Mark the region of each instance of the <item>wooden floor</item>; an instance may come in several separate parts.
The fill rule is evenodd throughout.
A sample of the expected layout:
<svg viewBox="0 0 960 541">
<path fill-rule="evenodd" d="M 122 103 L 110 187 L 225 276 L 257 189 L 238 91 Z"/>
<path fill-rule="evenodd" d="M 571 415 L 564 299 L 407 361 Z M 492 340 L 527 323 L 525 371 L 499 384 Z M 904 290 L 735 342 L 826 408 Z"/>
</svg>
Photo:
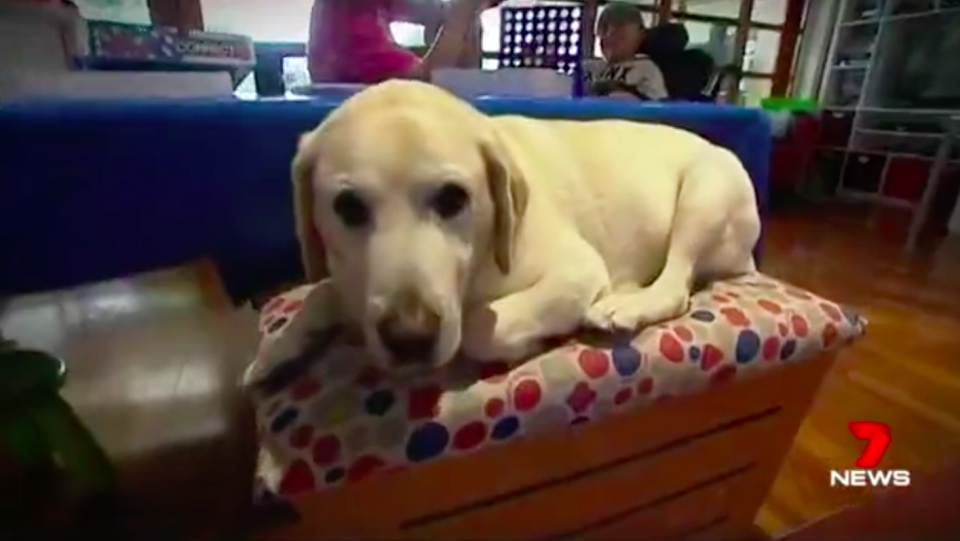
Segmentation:
<svg viewBox="0 0 960 541">
<path fill-rule="evenodd" d="M 252 311 L 230 309 L 209 269 L 200 267 L 108 283 L 66 292 L 19 299 L 8 304 L 0 322 L 7 336 L 60 354 L 67 359 L 72 373 L 65 394 L 120 466 L 122 483 L 139 517 L 175 530 L 193 532 L 236 521 L 236 508 L 249 497 L 249 479 L 238 472 L 250 471 L 253 452 L 249 435 L 250 412 L 246 409 L 237 385 L 241 371 L 255 349 Z M 898 242 L 863 227 L 860 217 L 842 219 L 846 212 L 805 210 L 776 216 L 768 226 L 764 271 L 861 309 L 870 321 L 869 335 L 853 347 L 826 382 L 757 521 L 769 533 L 781 533 L 838 510 L 865 495 L 828 487 L 828 469 L 851 467 L 863 444 L 850 437 L 846 425 L 849 420 L 887 421 L 895 437 L 884 465 L 930 473 L 960 454 L 960 322 L 960 244 L 950 241 L 911 260 L 901 256 Z"/>
<path fill-rule="evenodd" d="M 851 468 L 865 445 L 851 436 L 846 425 L 852 419 L 889 422 L 894 439 L 881 467 L 912 469 L 917 475 L 932 472 L 960 458 L 960 364 L 956 356 L 960 349 L 960 243 L 954 239 L 925 247 L 916 257 L 906 258 L 901 253 L 902 229 L 895 223 L 888 231 L 885 221 L 870 231 L 859 211 L 849 218 L 836 209 L 819 213 L 801 212 L 776 218 L 771 224 L 764 271 L 857 308 L 869 319 L 868 334 L 845 354 L 834 372 L 827 379 L 798 436 L 777 481 L 758 517 L 758 523 L 768 534 L 783 533 L 841 509 L 865 495 L 854 490 L 829 488 L 829 468 Z"/>
</svg>

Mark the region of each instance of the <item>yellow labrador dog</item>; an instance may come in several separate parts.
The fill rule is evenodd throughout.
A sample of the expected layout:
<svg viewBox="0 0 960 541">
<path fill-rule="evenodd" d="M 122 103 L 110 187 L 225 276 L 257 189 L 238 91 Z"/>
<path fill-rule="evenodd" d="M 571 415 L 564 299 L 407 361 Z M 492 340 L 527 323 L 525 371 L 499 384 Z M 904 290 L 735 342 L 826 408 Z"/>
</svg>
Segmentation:
<svg viewBox="0 0 960 541">
<path fill-rule="evenodd" d="M 391 81 L 366 89 L 347 100 L 316 129 L 302 136 L 293 166 L 297 225 L 307 277 L 318 283 L 284 333 L 262 347 L 260 359 L 246 372 L 247 383 L 256 381 L 303 348 L 308 332 L 345 324 L 361 330 L 373 358 L 389 370 L 443 366 L 459 351 L 474 360 L 519 360 L 536 352 L 545 338 L 567 334 L 583 326 L 609 331 L 630 330 L 678 316 L 687 310 L 693 283 L 755 271 L 752 250 L 761 232 L 757 204 L 749 176 L 734 154 L 691 133 L 662 125 L 616 120 L 582 121 L 540 120 L 515 116 L 489 117 L 442 89 L 421 82 Z"/>
</svg>

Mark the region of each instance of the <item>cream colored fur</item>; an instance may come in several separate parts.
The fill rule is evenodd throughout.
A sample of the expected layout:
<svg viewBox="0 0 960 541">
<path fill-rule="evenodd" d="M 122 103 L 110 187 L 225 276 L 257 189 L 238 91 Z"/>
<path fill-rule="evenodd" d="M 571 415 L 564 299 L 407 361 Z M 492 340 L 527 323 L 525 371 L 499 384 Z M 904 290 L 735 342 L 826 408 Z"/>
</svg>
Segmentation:
<svg viewBox="0 0 960 541">
<path fill-rule="evenodd" d="M 293 165 L 298 227 L 307 278 L 317 283 L 298 316 L 279 337 L 264 344 L 260 360 L 247 371 L 247 383 L 257 380 L 302 348 L 307 332 L 342 323 L 361 328 L 373 357 L 389 369 L 392 360 L 378 337 L 375 323 L 402 303 L 401 314 L 435 313 L 439 319 L 439 337 L 430 366 L 444 365 L 460 350 L 471 360 L 519 360 L 540 350 L 542 340 L 588 327 L 609 331 L 629 330 L 676 317 L 687 310 L 693 283 L 755 271 L 752 250 L 761 232 L 757 204 L 750 178 L 734 154 L 689 132 L 661 125 L 616 120 L 584 121 L 540 120 L 515 116 L 488 117 L 438 87 L 411 81 L 393 81 L 374 86 L 350 98 L 313 131 L 303 137 Z M 362 230 L 348 230 L 331 207 L 333 199 L 343 189 L 355 190 L 368 202 L 374 221 Z M 433 214 L 425 201 L 444 183 L 457 183 L 470 193 L 469 209 L 447 221 Z M 321 249 L 315 230 L 325 242 Z"/>
</svg>

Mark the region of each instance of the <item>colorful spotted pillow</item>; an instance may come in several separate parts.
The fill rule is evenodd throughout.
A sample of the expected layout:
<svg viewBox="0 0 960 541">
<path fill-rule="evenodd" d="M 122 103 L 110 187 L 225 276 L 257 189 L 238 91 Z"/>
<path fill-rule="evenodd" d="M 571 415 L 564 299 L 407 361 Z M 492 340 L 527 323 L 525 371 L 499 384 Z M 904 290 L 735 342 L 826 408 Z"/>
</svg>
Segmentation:
<svg viewBox="0 0 960 541">
<path fill-rule="evenodd" d="M 476 450 L 512 440 L 596 420 L 616 412 L 648 405 L 658 400 L 693 393 L 712 385 L 755 375 L 785 364 L 800 362 L 843 345 L 863 333 L 865 322 L 853 311 L 772 278 L 760 274 L 717 283 L 693 296 L 690 313 L 676 320 L 645 329 L 632 340 L 597 345 L 572 342 L 516 366 L 497 363 L 453 366 L 446 372 L 398 386 L 367 361 L 361 348 L 341 343 L 304 351 L 300 373 L 279 389 L 254 393 L 262 449 L 258 474 L 266 492 L 287 496 L 350 482 L 375 473 Z M 262 334 L 280 333 L 301 305 L 309 285 L 284 294 L 265 305 L 260 324 Z"/>
</svg>

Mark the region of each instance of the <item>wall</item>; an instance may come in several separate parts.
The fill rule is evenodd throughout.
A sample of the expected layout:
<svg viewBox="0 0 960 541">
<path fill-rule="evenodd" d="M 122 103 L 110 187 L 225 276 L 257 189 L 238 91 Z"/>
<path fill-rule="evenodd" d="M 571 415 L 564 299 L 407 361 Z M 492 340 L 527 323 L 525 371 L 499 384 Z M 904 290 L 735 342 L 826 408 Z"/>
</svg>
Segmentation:
<svg viewBox="0 0 960 541">
<path fill-rule="evenodd" d="M 308 37 L 309 21 L 313 0 L 283 0 L 283 9 L 278 9 L 277 5 L 267 0 L 201 0 L 205 29 L 212 31 L 231 32 L 250 36 L 254 41 L 293 42 L 306 42 Z M 420 47 L 425 45 L 424 26 L 399 22 L 391 24 L 391 30 L 396 40 L 404 46 Z"/>
<path fill-rule="evenodd" d="M 147 0 L 73 0 L 79 9 L 84 18 L 92 20 L 106 20 L 124 23 L 137 24 L 152 24 Z"/>
<path fill-rule="evenodd" d="M 305 42 L 308 36 L 309 18 L 313 0 L 201 0 L 205 29 L 212 31 L 232 32 L 247 35 L 256 41 Z M 283 3 L 282 10 L 277 4 Z"/>
</svg>

